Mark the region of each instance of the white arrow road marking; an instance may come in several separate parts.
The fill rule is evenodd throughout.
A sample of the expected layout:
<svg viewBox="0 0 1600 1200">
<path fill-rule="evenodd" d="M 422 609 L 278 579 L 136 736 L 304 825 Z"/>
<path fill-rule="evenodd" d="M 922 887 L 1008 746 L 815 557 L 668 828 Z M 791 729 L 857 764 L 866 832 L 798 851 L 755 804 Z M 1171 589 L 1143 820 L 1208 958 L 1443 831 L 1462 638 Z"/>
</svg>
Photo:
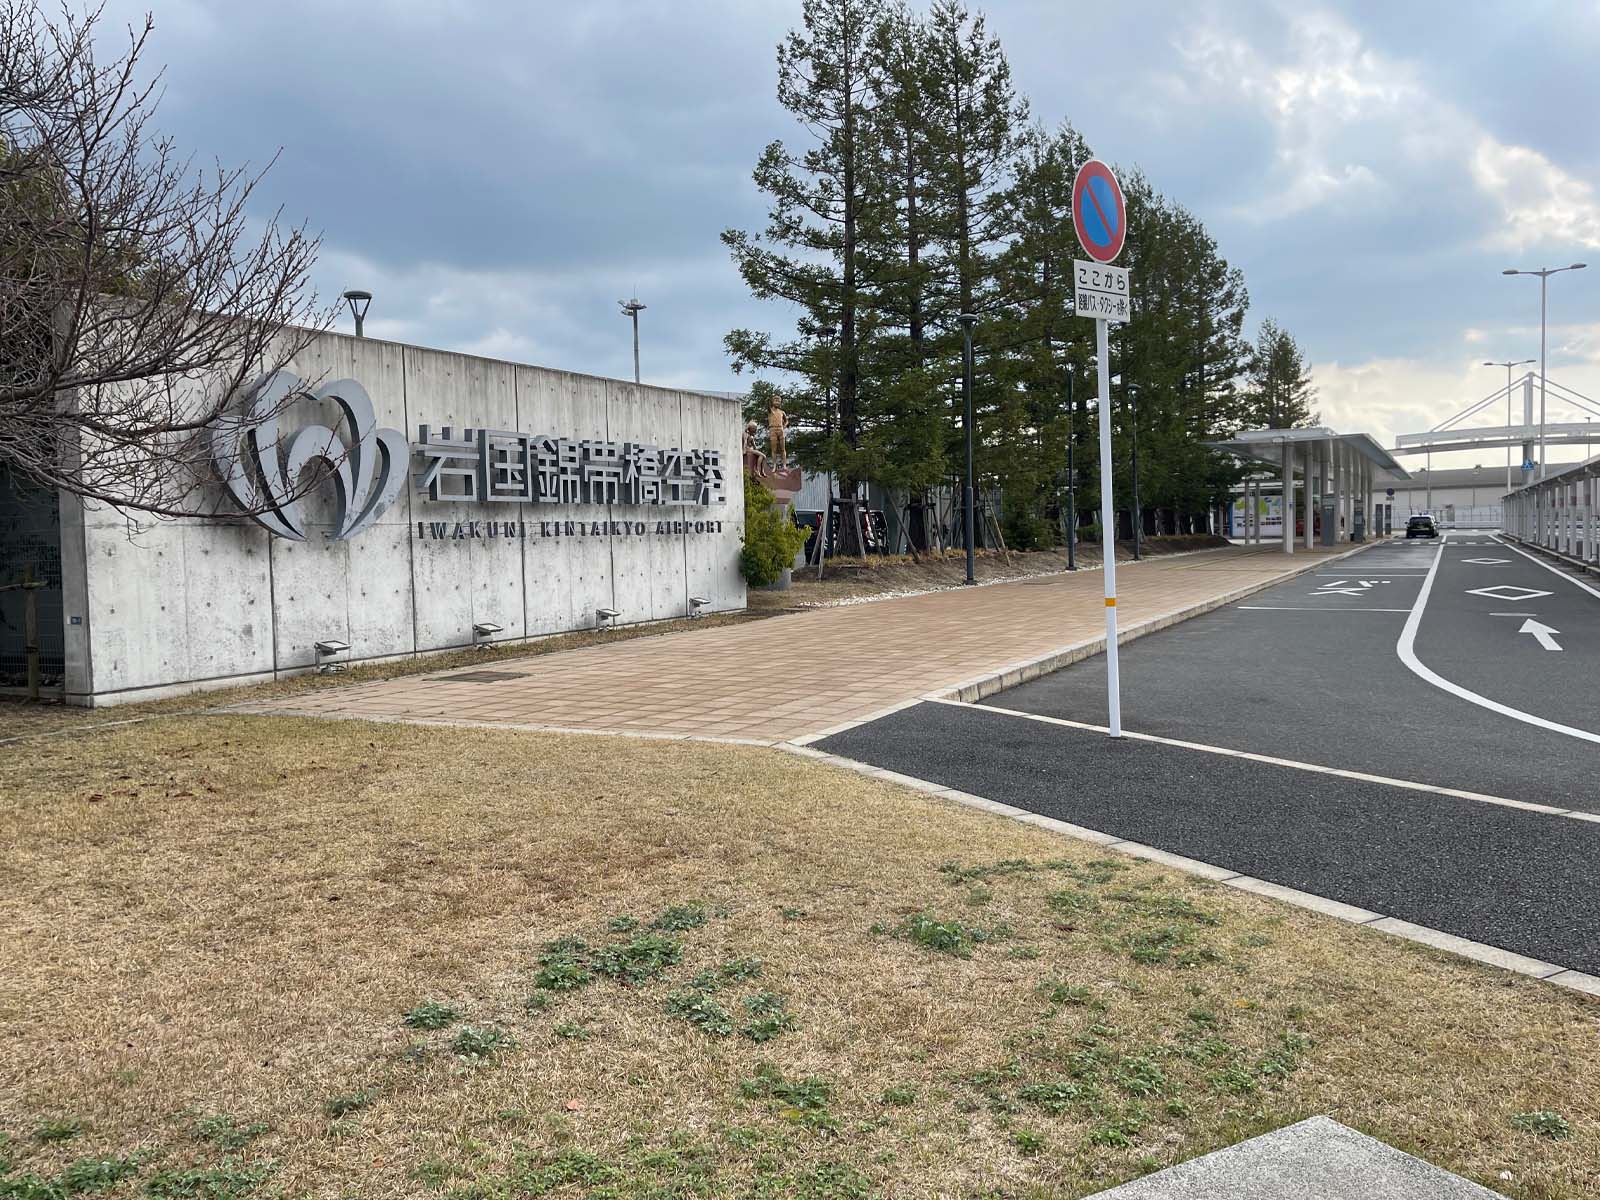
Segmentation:
<svg viewBox="0 0 1600 1200">
<path fill-rule="evenodd" d="M 1390 583 L 1389 579 L 1375 580 L 1356 580 L 1352 581 L 1340 579 L 1326 584 L 1320 585 L 1318 591 L 1308 594 L 1312 596 L 1339 594 L 1358 596 L 1378 583 Z M 1346 586 L 1353 583 L 1354 587 Z"/>
<path fill-rule="evenodd" d="M 1534 619 L 1526 619 L 1519 629 L 1518 633 L 1531 633 L 1544 650 L 1551 651 L 1561 651 L 1562 647 L 1556 643 L 1552 635 L 1561 632 Z"/>
<path fill-rule="evenodd" d="M 1415 639 L 1443 556 L 1441 547 L 1435 557 L 1397 642 L 1397 655 L 1405 666 L 1424 681 L 1470 703 L 1519 721 L 1588 742 L 1600 744 L 1600 734 L 1554 722 L 1495 701 L 1445 679 L 1422 663 L 1415 653 Z"/>
</svg>

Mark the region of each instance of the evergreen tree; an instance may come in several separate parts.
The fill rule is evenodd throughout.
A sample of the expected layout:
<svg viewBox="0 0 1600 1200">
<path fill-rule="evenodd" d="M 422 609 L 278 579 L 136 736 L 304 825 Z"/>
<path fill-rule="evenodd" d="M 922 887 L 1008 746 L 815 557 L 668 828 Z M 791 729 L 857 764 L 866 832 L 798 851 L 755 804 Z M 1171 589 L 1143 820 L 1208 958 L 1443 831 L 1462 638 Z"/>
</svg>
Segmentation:
<svg viewBox="0 0 1600 1200">
<path fill-rule="evenodd" d="M 1311 406 L 1316 394 L 1310 375 L 1310 365 L 1294 338 L 1271 318 L 1262 321 L 1254 349 L 1249 359 L 1249 387 L 1246 400 L 1246 421 L 1252 425 L 1270 428 L 1288 428 L 1314 426 L 1321 422 Z"/>
<path fill-rule="evenodd" d="M 796 420 L 796 453 L 812 468 L 837 474 L 843 497 L 854 498 L 857 485 L 882 465 L 863 435 L 871 421 L 875 398 L 863 383 L 870 378 L 877 313 L 862 272 L 860 239 L 864 228 L 880 220 L 872 211 L 884 201 L 882 183 L 874 176 L 878 158 L 871 146 L 874 84 L 868 40 L 883 18 L 883 0 L 802 0 L 802 29 L 790 31 L 778 48 L 778 98 L 815 140 L 803 153 L 792 153 L 780 139 L 768 145 L 754 172 L 755 183 L 771 200 L 765 240 L 734 229 L 722 234 L 745 281 L 757 298 L 787 300 L 801 310 L 795 339 L 776 341 L 761 331 L 735 330 L 724 339 L 736 370 L 781 370 L 799 379 L 782 390 L 787 409 Z M 847 521 L 844 535 L 853 541 L 854 527 Z"/>
</svg>

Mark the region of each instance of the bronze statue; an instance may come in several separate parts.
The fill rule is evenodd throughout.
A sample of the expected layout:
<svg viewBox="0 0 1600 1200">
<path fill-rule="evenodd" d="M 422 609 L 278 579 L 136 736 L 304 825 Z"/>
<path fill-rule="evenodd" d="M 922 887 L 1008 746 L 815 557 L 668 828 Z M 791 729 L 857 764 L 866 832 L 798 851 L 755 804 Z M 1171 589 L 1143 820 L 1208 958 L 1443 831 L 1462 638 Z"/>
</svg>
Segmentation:
<svg viewBox="0 0 1600 1200">
<path fill-rule="evenodd" d="M 773 396 L 768 418 L 771 465 L 777 470 L 787 469 L 786 431 L 787 427 L 786 415 L 778 405 L 777 397 Z"/>
</svg>

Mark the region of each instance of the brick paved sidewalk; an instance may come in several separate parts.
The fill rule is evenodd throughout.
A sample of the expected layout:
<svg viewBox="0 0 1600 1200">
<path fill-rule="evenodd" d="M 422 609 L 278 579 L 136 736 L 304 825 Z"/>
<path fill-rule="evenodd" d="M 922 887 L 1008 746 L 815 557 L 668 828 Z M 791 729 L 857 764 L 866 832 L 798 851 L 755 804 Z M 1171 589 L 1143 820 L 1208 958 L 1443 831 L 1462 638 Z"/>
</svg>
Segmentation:
<svg viewBox="0 0 1600 1200">
<path fill-rule="evenodd" d="M 538 657 L 333 689 L 301 697 L 239 705 L 234 711 L 379 719 L 502 724 L 514 726 L 778 741 L 816 733 L 1037 657 L 1104 638 L 1101 572 L 1094 570 L 804 612 L 736 625 L 627 640 Z M 1276 547 L 1240 547 L 1118 565 L 1119 623 L 1123 631 L 1303 572 L 1349 549 L 1298 551 L 1290 560 Z M 515 678 L 479 683 L 464 677 L 485 669 Z"/>
</svg>

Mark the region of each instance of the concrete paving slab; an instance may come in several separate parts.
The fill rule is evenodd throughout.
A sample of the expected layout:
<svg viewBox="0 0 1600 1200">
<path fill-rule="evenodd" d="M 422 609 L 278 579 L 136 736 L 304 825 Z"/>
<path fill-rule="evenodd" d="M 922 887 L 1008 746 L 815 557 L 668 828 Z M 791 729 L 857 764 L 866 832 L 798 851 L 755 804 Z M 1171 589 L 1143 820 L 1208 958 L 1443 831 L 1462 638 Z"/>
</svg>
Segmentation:
<svg viewBox="0 0 1600 1200">
<path fill-rule="evenodd" d="M 835 735 L 966 682 L 992 680 L 997 672 L 1041 671 L 1054 661 L 1094 654 L 1103 639 L 1104 615 L 1099 572 L 1083 571 L 975 588 L 962 588 L 773 617 L 764 620 L 599 644 L 513 663 L 502 669 L 515 677 L 484 683 L 460 683 L 468 668 L 346 686 L 236 706 L 235 711 L 398 719 L 455 716 L 493 723 L 524 723 L 777 741 Z M 1275 583 L 1350 552 L 1348 547 L 1289 557 L 1268 547 L 1229 547 L 1191 555 L 1165 556 L 1119 567 L 1119 609 L 1131 635 Z"/>
<path fill-rule="evenodd" d="M 1316 1117 L 1097 1194 L 1097 1200 L 1503 1200 L 1500 1194 L 1445 1171 L 1325 1117 Z"/>
</svg>

